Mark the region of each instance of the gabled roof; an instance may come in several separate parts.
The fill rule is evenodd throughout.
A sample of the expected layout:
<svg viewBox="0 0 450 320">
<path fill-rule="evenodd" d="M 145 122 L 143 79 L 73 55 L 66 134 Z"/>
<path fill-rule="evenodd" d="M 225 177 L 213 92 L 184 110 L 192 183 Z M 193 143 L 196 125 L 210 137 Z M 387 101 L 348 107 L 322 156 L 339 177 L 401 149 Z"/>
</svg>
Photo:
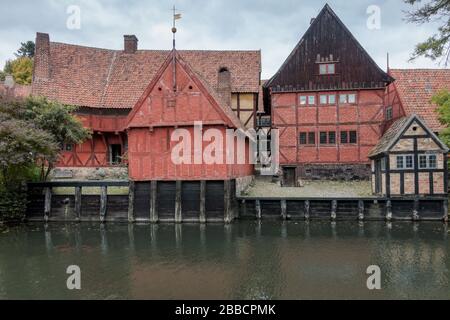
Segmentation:
<svg viewBox="0 0 450 320">
<path fill-rule="evenodd" d="M 387 73 L 380 69 L 374 61 L 354 37 L 327 3 L 314 21 L 313 21 L 304 35 L 278 71 L 266 84 L 264 88 L 271 88 L 272 92 L 326 90 L 372 88 L 382 88 L 394 80 Z M 318 75 L 318 62 L 325 62 L 330 61 L 336 63 L 336 75 Z"/>
<path fill-rule="evenodd" d="M 389 152 L 390 150 L 400 138 L 413 122 L 416 122 L 424 128 L 431 136 L 434 141 L 446 152 L 448 152 L 447 146 L 436 136 L 419 116 L 412 114 L 412 115 L 398 119 L 392 124 L 382 137 L 377 144 L 371 151 L 368 156 L 370 158 L 375 157 L 378 155 Z"/>
<path fill-rule="evenodd" d="M 195 72 L 191 66 L 184 59 L 180 53 L 176 50 L 172 50 L 167 56 L 166 58 L 155 75 L 141 95 L 127 118 L 127 126 L 129 126 L 141 106 L 145 100 L 149 96 L 161 77 L 165 71 L 175 59 L 175 63 L 180 65 L 189 76 L 207 96 L 207 98 L 211 104 L 220 114 L 224 116 L 230 126 L 239 129 L 244 129 L 245 127 L 240 120 L 232 110 L 230 106 L 225 103 L 220 95 L 208 83 L 199 73 Z"/>
<path fill-rule="evenodd" d="M 395 87 L 400 99 L 406 115 L 416 114 L 422 118 L 430 129 L 435 132 L 439 132 L 445 127 L 439 122 L 436 110 L 436 105 L 431 102 L 432 96 L 442 89 L 450 90 L 450 69 L 391 69 L 390 73 L 396 80 L 393 84 Z"/>
<path fill-rule="evenodd" d="M 81 106 L 101 108 L 132 108 L 155 75 L 165 60 L 170 51 L 166 50 L 138 50 L 134 53 L 126 53 L 121 50 L 112 50 L 87 47 L 62 43 L 50 42 L 49 59 L 50 76 L 48 80 L 43 80 L 36 74 L 37 81 L 33 81 L 33 94 L 46 96 L 64 103 Z M 180 50 L 183 57 L 208 83 L 214 89 L 217 85 L 217 76 L 220 68 L 225 67 L 230 71 L 232 92 L 239 92 L 258 93 L 261 67 L 261 51 L 218 51 L 196 50 Z M 35 63 L 39 64 L 41 60 L 37 59 Z M 37 66 L 34 70 L 41 70 Z"/>
</svg>

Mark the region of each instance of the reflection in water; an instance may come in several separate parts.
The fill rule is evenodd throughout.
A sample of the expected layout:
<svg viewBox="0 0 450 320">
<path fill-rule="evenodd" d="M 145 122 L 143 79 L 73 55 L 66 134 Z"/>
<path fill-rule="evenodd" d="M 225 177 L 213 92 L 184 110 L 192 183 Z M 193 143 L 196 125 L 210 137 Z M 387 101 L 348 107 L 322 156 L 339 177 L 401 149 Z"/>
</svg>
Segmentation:
<svg viewBox="0 0 450 320">
<path fill-rule="evenodd" d="M 242 221 L 231 225 L 215 224 L 182 224 L 136 225 L 122 224 L 33 224 L 0 230 L 0 298 L 69 299 L 87 298 L 102 299 L 132 298 L 229 299 L 300 299 L 333 298 L 375 299 L 384 298 L 450 298 L 450 255 L 447 224 L 434 223 L 323 222 L 319 221 L 301 222 Z M 379 265 L 382 271 L 382 291 L 369 291 L 366 287 L 366 270 L 369 265 Z M 66 268 L 70 265 L 79 265 L 82 273 L 82 291 L 66 290 Z"/>
</svg>

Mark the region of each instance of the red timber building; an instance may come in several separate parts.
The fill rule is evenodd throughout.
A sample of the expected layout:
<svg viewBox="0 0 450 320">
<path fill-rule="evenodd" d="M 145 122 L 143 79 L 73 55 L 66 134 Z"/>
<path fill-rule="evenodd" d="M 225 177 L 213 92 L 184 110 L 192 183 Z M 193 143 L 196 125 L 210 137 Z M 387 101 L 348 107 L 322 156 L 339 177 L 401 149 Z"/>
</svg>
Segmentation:
<svg viewBox="0 0 450 320">
<path fill-rule="evenodd" d="M 138 181 L 161 180 L 224 180 L 253 175 L 253 165 L 202 164 L 174 166 L 171 162 L 170 155 L 175 143 L 169 140 L 174 129 L 185 128 L 192 133 L 194 121 L 203 121 L 203 131 L 213 128 L 223 132 L 228 128 L 253 128 L 256 123 L 260 85 L 261 60 L 260 51 L 205 51 L 183 50 L 178 51 L 150 50 L 138 50 L 136 36 L 124 36 L 124 50 L 110 50 L 51 42 L 48 34 L 38 33 L 36 40 L 35 66 L 32 91 L 34 95 L 42 95 L 54 100 L 80 107 L 76 114 L 93 133 L 92 139 L 80 145 L 67 145 L 63 147 L 61 160 L 57 167 L 70 168 L 90 168 L 123 166 L 128 162 L 130 179 Z"/>
<path fill-rule="evenodd" d="M 271 111 L 272 128 L 279 129 L 280 163 L 282 167 L 285 185 L 294 185 L 298 178 L 361 178 L 370 176 L 370 162 L 367 155 L 383 135 L 385 124 L 385 113 L 387 105 L 385 99 L 386 88 L 394 79 L 381 69 L 377 65 L 327 4 L 316 18 L 312 20 L 309 28 L 278 71 L 264 86 L 266 101 L 266 109 Z"/>
</svg>

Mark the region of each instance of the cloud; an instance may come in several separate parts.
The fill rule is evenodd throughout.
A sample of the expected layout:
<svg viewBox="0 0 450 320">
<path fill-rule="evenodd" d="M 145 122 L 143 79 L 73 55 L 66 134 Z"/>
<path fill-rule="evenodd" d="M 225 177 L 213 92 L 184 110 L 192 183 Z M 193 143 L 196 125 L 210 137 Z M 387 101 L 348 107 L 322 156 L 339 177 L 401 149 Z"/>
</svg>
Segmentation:
<svg viewBox="0 0 450 320">
<path fill-rule="evenodd" d="M 171 9 L 174 1 L 184 17 L 178 21 L 177 46 L 183 49 L 261 49 L 263 65 L 262 78 L 268 78 L 274 74 L 307 29 L 311 18 L 316 16 L 325 3 L 309 0 L 176 0 L 169 1 L 141 0 L 122 1 L 118 0 L 44 0 L 40 1 L 24 0 L 22 1 L 10 1 L 0 21 L 0 67 L 9 59 L 14 58 L 13 54 L 24 41 L 33 40 L 37 31 L 50 33 L 51 40 L 76 44 L 115 49 L 122 48 L 122 34 L 136 34 L 139 39 L 139 47 L 147 49 L 169 49 L 171 45 Z M 352 1 L 344 0 L 337 0 L 328 2 L 363 46 L 382 68 L 386 68 L 386 53 L 390 52 L 390 65 L 397 68 L 412 67 L 437 67 L 436 63 L 426 59 L 419 59 L 413 63 L 407 62 L 416 44 L 436 32 L 437 24 L 414 25 L 404 22 L 404 13 L 409 7 L 401 1 L 373 0 Z M 69 30 L 66 26 L 67 15 L 66 10 L 69 5 L 78 5 L 81 10 L 81 30 Z M 378 5 L 381 11 L 381 30 L 369 30 L 366 25 L 368 16 L 366 12 L 368 5 Z"/>
</svg>

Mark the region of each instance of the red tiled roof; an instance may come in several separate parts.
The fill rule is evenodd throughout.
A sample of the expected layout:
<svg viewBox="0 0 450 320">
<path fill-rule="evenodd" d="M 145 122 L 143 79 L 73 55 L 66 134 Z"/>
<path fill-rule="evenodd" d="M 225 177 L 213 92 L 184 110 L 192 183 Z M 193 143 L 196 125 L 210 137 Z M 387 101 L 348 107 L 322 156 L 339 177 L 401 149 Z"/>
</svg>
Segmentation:
<svg viewBox="0 0 450 320">
<path fill-rule="evenodd" d="M 46 96 L 64 103 L 81 106 L 107 108 L 132 108 L 155 75 L 171 51 L 159 50 L 139 50 L 134 53 L 126 53 L 121 50 L 111 50 L 87 47 L 60 43 L 50 42 L 50 58 L 49 62 L 50 76 L 48 80 L 38 79 L 33 82 L 33 94 Z M 220 51 L 178 50 L 179 54 L 188 62 L 190 66 L 206 80 L 211 87 L 216 88 L 219 68 L 226 67 L 231 73 L 232 92 L 248 92 L 258 93 L 261 65 L 260 51 Z"/>
<path fill-rule="evenodd" d="M 389 74 L 396 79 L 394 84 L 400 97 L 406 115 L 416 114 L 421 117 L 432 131 L 438 132 L 444 128 L 439 122 L 437 112 L 435 111 L 436 107 L 431 101 L 432 96 L 439 91 L 443 89 L 450 89 L 450 69 L 391 69 Z"/>
</svg>

